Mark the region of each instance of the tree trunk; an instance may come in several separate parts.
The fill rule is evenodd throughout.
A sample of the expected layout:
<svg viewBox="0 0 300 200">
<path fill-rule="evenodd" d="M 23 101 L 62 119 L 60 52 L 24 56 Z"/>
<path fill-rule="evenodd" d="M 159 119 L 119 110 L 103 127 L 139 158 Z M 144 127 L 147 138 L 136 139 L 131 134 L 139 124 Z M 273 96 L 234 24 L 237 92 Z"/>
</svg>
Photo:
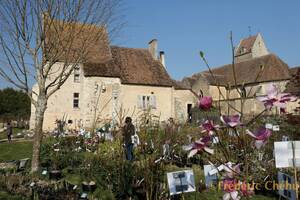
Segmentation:
<svg viewBox="0 0 300 200">
<path fill-rule="evenodd" d="M 47 104 L 47 100 L 45 95 L 40 94 L 39 96 L 38 96 L 36 109 L 35 114 L 35 127 L 34 132 L 33 149 L 32 158 L 31 169 L 31 173 L 37 172 L 39 170 L 40 160 L 40 150 L 42 141 L 43 133 L 43 127 L 44 115 L 46 108 Z"/>
</svg>

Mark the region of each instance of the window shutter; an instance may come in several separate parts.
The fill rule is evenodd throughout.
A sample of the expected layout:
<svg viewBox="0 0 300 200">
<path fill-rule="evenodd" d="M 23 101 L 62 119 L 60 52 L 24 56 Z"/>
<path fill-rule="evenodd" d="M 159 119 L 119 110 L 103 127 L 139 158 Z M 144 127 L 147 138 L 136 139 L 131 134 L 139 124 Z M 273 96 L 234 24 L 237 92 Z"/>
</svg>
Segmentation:
<svg viewBox="0 0 300 200">
<path fill-rule="evenodd" d="M 142 109 L 143 104 L 142 100 L 142 96 L 140 95 L 138 95 L 137 103 L 137 107 L 140 109 Z"/>
<path fill-rule="evenodd" d="M 156 105 L 156 96 L 150 96 L 150 102 L 152 109 L 156 109 L 157 108 Z"/>
</svg>

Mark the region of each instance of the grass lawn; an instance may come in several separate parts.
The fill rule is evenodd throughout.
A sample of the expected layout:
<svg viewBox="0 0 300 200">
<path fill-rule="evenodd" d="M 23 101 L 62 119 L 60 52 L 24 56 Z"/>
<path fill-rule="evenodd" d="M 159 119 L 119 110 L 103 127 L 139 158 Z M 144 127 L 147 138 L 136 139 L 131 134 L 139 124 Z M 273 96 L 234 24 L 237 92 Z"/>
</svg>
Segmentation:
<svg viewBox="0 0 300 200">
<path fill-rule="evenodd" d="M 0 200 L 27 200 L 27 198 L 19 196 L 11 195 L 5 192 L 1 191 L 0 192 Z"/>
<path fill-rule="evenodd" d="M 32 154 L 32 142 L 30 141 L 25 141 L 23 142 L 14 142 L 10 143 L 4 142 L 6 143 L 0 143 L 0 161 L 15 160 L 26 158 L 31 158 Z"/>
</svg>

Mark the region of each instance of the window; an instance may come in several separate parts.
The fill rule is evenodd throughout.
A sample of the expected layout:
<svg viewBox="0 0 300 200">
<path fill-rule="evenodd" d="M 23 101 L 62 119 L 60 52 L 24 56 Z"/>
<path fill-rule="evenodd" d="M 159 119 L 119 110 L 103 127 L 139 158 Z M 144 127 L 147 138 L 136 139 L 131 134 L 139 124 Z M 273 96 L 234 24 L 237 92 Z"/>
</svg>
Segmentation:
<svg viewBox="0 0 300 200">
<path fill-rule="evenodd" d="M 77 64 L 77 66 L 75 66 L 74 71 L 74 82 L 80 82 L 80 68 Z"/>
<path fill-rule="evenodd" d="M 144 95 L 146 96 L 143 96 L 139 95 L 138 98 L 138 108 L 143 109 L 147 109 L 151 108 L 152 109 L 156 109 L 156 97 L 154 95 L 148 96 Z"/>
<path fill-rule="evenodd" d="M 73 108 L 79 108 L 79 93 L 74 93 L 73 96 Z"/>
<path fill-rule="evenodd" d="M 142 99 L 142 103 L 143 109 L 147 109 L 149 107 L 150 103 L 150 96 L 143 96 Z"/>
<path fill-rule="evenodd" d="M 256 89 L 255 94 L 255 96 L 259 96 L 263 95 L 263 93 L 262 86 L 258 86 Z"/>
<path fill-rule="evenodd" d="M 240 54 L 246 53 L 246 49 L 247 50 L 245 47 L 241 47 L 240 52 Z"/>
</svg>

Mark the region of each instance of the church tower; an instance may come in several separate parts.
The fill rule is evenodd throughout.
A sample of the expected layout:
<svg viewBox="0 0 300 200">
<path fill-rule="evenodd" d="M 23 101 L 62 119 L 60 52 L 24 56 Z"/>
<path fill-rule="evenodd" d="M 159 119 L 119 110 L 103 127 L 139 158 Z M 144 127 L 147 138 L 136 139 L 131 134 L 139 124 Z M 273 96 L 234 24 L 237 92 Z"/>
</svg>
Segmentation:
<svg viewBox="0 0 300 200">
<path fill-rule="evenodd" d="M 235 50 L 235 62 L 237 63 L 249 60 L 269 54 L 269 52 L 262 37 L 260 33 L 257 34 L 257 35 L 246 38 L 241 40 Z"/>
</svg>

